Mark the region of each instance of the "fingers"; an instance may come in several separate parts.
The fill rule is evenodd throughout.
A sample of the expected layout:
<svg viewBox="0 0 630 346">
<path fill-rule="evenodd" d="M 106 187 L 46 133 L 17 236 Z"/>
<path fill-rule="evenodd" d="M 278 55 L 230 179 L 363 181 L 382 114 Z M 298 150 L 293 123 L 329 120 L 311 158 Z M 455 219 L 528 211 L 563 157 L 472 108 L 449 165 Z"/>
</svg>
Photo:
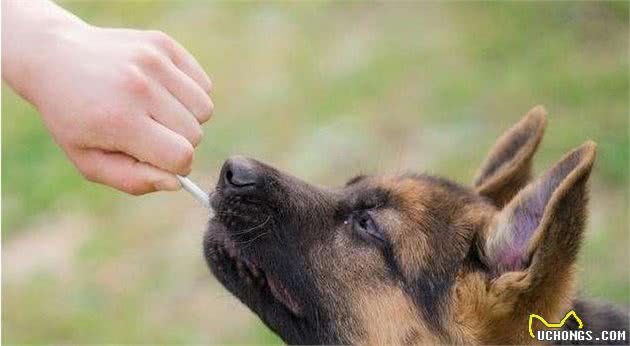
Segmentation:
<svg viewBox="0 0 630 346">
<path fill-rule="evenodd" d="M 174 175 L 159 169 L 147 163 L 137 161 L 133 158 L 121 153 L 116 153 L 103 151 L 96 149 L 90 149 L 80 152 L 75 162 L 77 167 L 85 178 L 90 181 L 104 184 L 133 195 L 139 195 L 160 190 L 176 190 L 180 188 L 180 184 Z"/>
<path fill-rule="evenodd" d="M 203 134 L 201 127 L 193 115 L 170 93 L 160 85 L 156 85 L 149 109 L 150 116 L 161 124 L 181 135 L 185 138 L 195 147 L 199 144 L 202 138 Z"/>
<path fill-rule="evenodd" d="M 161 65 L 161 69 L 155 78 L 184 106 L 196 118 L 198 122 L 202 124 L 210 119 L 214 106 L 208 94 L 196 83 L 188 76 L 180 70 L 170 61 L 166 61 Z"/>
<path fill-rule="evenodd" d="M 171 94 L 196 118 L 199 123 L 203 123 L 209 120 L 213 109 L 213 104 L 208 94 L 190 77 L 176 66 L 170 59 L 170 55 L 168 55 L 158 49 L 149 47 L 141 47 L 135 54 L 135 59 L 139 65 L 140 69 L 150 76 L 151 84 L 156 84 L 165 89 Z M 158 90 L 158 97 L 162 98 L 165 94 Z"/>
<path fill-rule="evenodd" d="M 121 130 L 123 139 L 119 141 L 120 145 L 116 149 L 126 153 L 140 161 L 149 163 L 154 166 L 175 174 L 186 175 L 190 174 L 194 153 L 194 149 L 191 143 L 181 135 L 148 117 L 143 117 Z"/>
<path fill-rule="evenodd" d="M 174 46 L 172 58 L 173 63 L 183 72 L 198 84 L 207 94 L 212 90 L 212 84 L 210 79 L 195 58 L 182 46 L 178 43 L 174 41 Z"/>
<path fill-rule="evenodd" d="M 182 46 L 177 42 L 164 33 L 157 31 L 149 31 L 148 34 L 156 46 L 166 51 L 175 65 L 184 73 L 199 85 L 202 90 L 207 93 L 211 91 L 212 87 L 212 84 L 209 78 L 195 58 Z"/>
</svg>

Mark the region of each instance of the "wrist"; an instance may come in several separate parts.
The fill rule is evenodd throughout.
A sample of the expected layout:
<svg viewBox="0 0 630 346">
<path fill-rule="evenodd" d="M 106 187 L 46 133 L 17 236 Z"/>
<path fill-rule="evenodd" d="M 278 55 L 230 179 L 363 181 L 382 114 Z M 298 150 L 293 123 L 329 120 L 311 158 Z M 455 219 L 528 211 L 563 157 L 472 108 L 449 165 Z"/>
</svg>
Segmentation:
<svg viewBox="0 0 630 346">
<path fill-rule="evenodd" d="M 3 44 L 2 57 L 2 77 L 9 85 L 30 102 L 34 103 L 34 92 L 42 83 L 41 77 L 44 77 L 47 63 L 58 48 L 68 44 L 77 33 L 86 29 L 90 26 L 77 17 L 48 1 L 19 2 L 15 1 L 2 1 L 3 18 L 2 39 Z"/>
</svg>

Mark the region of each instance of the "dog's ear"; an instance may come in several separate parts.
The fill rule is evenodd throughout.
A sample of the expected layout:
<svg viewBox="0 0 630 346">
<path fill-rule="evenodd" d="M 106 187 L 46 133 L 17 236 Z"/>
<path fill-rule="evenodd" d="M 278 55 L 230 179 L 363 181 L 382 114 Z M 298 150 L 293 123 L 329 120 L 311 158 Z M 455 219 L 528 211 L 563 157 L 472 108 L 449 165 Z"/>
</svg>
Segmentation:
<svg viewBox="0 0 630 346">
<path fill-rule="evenodd" d="M 541 106 L 536 106 L 531 110 L 515 125 L 507 131 L 499 138 L 481 166 L 474 181 L 474 188 L 478 194 L 489 197 L 499 208 L 509 202 L 512 198 L 530 179 L 531 163 L 532 158 L 543 135 L 546 124 L 546 110 Z"/>
<path fill-rule="evenodd" d="M 580 245 L 587 212 L 586 208 L 588 199 L 587 182 L 595 159 L 596 147 L 594 142 L 589 141 L 569 153 L 543 175 L 525 187 L 496 215 L 493 221 L 480 236 L 480 257 L 487 267 L 496 296 L 504 295 L 519 300 L 511 303 L 519 303 L 522 308 L 541 310 L 551 309 L 565 303 L 573 285 L 573 268 Z"/>
</svg>

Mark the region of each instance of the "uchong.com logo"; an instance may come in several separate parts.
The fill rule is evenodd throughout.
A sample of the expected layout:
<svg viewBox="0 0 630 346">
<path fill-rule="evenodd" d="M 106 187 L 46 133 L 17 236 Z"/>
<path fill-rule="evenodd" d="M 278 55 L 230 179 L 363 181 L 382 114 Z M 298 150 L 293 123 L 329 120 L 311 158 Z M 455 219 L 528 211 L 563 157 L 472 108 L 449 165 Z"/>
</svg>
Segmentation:
<svg viewBox="0 0 630 346">
<path fill-rule="evenodd" d="M 593 340 L 602 342 L 625 341 L 627 337 L 626 331 L 620 330 L 607 330 L 596 333 L 585 328 L 582 321 L 574 310 L 570 310 L 559 323 L 548 323 L 542 316 L 535 314 L 530 314 L 528 323 L 529 333 L 531 337 L 539 341 L 591 341 Z M 561 329 L 570 317 L 573 317 L 577 323 L 577 329 Z M 547 328 L 534 331 L 532 327 L 534 320 L 539 320 Z"/>
</svg>

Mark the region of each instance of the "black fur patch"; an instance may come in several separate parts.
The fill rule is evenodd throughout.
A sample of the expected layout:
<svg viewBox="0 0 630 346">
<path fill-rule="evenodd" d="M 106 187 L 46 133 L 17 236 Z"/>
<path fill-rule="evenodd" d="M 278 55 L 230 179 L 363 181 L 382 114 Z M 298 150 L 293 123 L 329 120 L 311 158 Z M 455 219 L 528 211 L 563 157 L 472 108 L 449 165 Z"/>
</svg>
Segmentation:
<svg viewBox="0 0 630 346">
<path fill-rule="evenodd" d="M 365 175 L 358 175 L 348 180 L 345 185 L 348 186 L 355 184 L 368 177 Z"/>
</svg>

